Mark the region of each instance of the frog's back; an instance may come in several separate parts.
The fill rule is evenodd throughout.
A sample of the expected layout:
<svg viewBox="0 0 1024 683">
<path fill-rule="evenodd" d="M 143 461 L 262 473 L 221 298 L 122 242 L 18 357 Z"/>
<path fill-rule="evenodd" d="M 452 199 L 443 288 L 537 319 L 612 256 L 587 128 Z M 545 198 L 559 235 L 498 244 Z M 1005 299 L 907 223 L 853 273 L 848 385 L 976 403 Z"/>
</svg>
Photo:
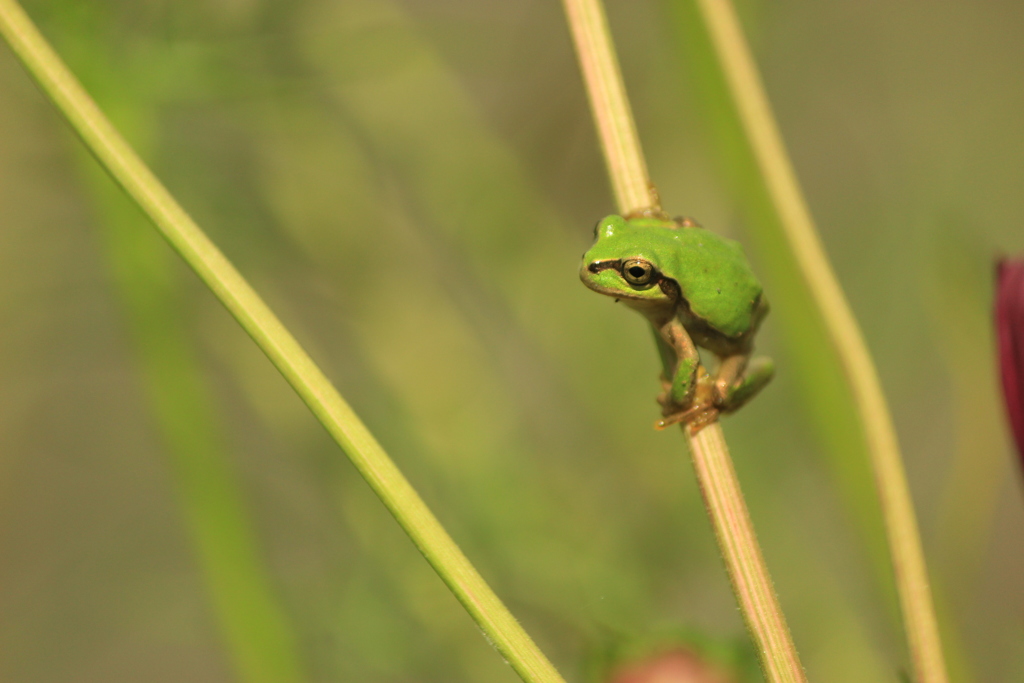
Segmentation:
<svg viewBox="0 0 1024 683">
<path fill-rule="evenodd" d="M 687 227 L 671 231 L 680 248 L 672 250 L 672 256 L 662 267 L 663 274 L 675 280 L 693 313 L 723 335 L 733 338 L 738 337 L 749 331 L 756 322 L 755 318 L 763 287 L 755 276 L 739 244 L 702 228 Z"/>
</svg>

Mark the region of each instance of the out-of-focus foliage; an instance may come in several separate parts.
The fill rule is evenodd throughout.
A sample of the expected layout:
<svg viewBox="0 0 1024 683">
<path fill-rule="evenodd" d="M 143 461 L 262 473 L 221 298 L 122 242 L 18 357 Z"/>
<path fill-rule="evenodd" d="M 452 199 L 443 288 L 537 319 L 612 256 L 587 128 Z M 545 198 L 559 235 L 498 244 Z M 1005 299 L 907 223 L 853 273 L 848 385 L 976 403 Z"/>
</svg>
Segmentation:
<svg viewBox="0 0 1024 683">
<path fill-rule="evenodd" d="M 1000 374 L 1004 403 L 1018 453 L 1024 458 L 1024 259 L 1005 259 L 997 263 L 997 276 L 995 312 Z"/>
<path fill-rule="evenodd" d="M 611 634 L 607 641 L 596 643 L 586 655 L 587 671 L 581 680 L 587 683 L 752 683 L 763 680 L 755 650 L 741 641 L 744 636 L 729 640 L 711 638 L 695 630 L 676 626 L 647 632 L 641 637 L 624 637 L 623 633 Z"/>
<path fill-rule="evenodd" d="M 574 272 L 596 221 L 612 203 L 558 3 L 476 3 L 463 0 L 115 1 L 81 3 L 35 0 L 24 5 L 168 185 L 312 352 L 514 612 L 567 676 L 577 679 L 595 642 L 634 637 L 671 623 L 725 640 L 743 633 L 678 434 L 653 432 L 658 362 L 641 318 L 585 290 Z M 875 354 L 900 432 L 957 680 L 999 683 L 1024 678 L 1019 612 L 1024 601 L 1024 521 L 994 376 L 990 283 L 993 254 L 1024 251 L 1024 90 L 1024 12 L 1014 3 L 740 3 L 741 11 L 825 242 Z M 168 450 L 145 387 L 139 350 L 104 239 L 108 200 L 85 171 L 75 141 L 6 49 L 0 53 L 0 681 L 224 681 L 235 677 L 178 504 Z M 170 258 L 180 324 L 212 394 L 210 418 L 222 434 L 276 591 L 312 681 L 515 681 L 298 399 L 194 277 Z M 779 326 L 797 315 L 768 317 L 759 346 L 780 368 L 773 386 L 725 425 L 736 463 L 782 602 L 812 680 L 893 681 L 904 657 L 893 605 L 865 549 L 849 485 L 838 482 L 807 392 L 795 334 Z M 706 118 L 670 0 L 609 3 L 611 22 L 651 170 L 667 209 L 744 240 L 743 185 L 730 180 Z"/>
</svg>

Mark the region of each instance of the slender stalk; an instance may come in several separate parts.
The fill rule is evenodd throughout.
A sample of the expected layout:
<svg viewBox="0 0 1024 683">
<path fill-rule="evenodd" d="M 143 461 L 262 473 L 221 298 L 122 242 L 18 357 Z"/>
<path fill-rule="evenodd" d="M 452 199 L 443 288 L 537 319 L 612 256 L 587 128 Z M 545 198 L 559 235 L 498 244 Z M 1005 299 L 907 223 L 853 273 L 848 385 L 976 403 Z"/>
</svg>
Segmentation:
<svg viewBox="0 0 1024 683">
<path fill-rule="evenodd" d="M 806 679 L 759 546 L 720 425 L 716 422 L 693 435 L 684 425 L 696 474 L 734 592 L 750 634 L 756 645 L 763 672 L 771 683 L 803 683 Z M 657 194 L 649 179 L 616 60 L 606 19 L 599 0 L 564 0 L 565 6 L 620 211 L 625 214 L 646 206 L 635 203 L 643 198 L 640 187 L 646 192 L 647 206 L 657 206 Z M 622 149 L 629 153 L 624 159 Z"/>
<path fill-rule="evenodd" d="M 592 109 L 617 205 L 623 215 L 659 206 L 659 199 L 649 176 L 621 75 L 606 17 L 601 2 L 566 0 L 564 4 L 584 79 L 591 101 Z"/>
<path fill-rule="evenodd" d="M 690 450 L 698 481 L 727 570 L 733 589 L 750 632 L 755 641 L 763 670 L 769 682 L 802 682 L 806 679 L 764 561 L 720 425 L 716 422 L 689 437 Z M 683 433 L 690 434 L 684 425 Z"/>
<path fill-rule="evenodd" d="M 14 0 L 0 0 L 0 31 L 45 93 L 49 96 L 100 163 L 149 216 L 164 237 L 202 279 L 270 359 L 328 431 L 486 635 L 524 681 L 532 683 L 561 683 L 562 678 L 463 554 L 406 479 L 314 362 L 233 266 L 198 227 L 114 129 Z"/>
<path fill-rule="evenodd" d="M 919 683 L 945 683 L 948 679 L 916 520 L 894 428 L 879 379 L 858 325 L 827 258 L 786 151 L 755 64 L 730 0 L 697 0 L 725 74 L 744 127 L 786 235 L 839 356 L 856 403 L 874 469 L 914 671 Z"/>
</svg>

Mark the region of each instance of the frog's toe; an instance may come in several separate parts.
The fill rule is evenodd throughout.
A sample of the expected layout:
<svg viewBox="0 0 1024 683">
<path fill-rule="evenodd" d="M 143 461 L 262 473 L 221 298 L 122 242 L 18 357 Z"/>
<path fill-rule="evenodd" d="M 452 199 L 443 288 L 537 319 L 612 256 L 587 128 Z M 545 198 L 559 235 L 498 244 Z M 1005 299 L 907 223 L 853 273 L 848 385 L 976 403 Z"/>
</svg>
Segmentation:
<svg viewBox="0 0 1024 683">
<path fill-rule="evenodd" d="M 695 435 L 707 426 L 717 422 L 720 412 L 717 408 L 710 408 L 696 415 L 691 419 L 686 422 L 689 432 L 691 436 Z"/>
<path fill-rule="evenodd" d="M 705 427 L 716 421 L 718 417 L 719 411 L 715 406 L 707 404 L 698 404 L 686 409 L 665 416 L 654 424 L 656 430 L 663 430 L 670 426 L 677 424 L 687 424 L 691 434 L 695 434 Z"/>
<path fill-rule="evenodd" d="M 774 374 L 774 363 L 770 358 L 760 357 L 752 360 L 746 368 L 744 373 L 725 393 L 716 403 L 723 412 L 733 412 L 737 410 L 749 401 L 766 386 Z"/>
</svg>

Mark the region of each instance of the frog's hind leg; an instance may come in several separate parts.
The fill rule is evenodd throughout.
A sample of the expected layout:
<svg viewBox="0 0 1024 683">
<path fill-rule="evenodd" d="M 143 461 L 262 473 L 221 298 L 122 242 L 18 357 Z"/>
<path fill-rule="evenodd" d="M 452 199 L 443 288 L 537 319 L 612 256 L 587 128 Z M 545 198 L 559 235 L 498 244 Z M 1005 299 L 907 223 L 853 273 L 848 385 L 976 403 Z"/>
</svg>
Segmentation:
<svg viewBox="0 0 1024 683">
<path fill-rule="evenodd" d="M 770 380 L 774 373 L 774 362 L 765 356 L 748 361 L 747 355 L 733 355 L 722 359 L 715 378 L 715 395 L 716 403 L 722 412 L 733 412 L 741 407 L 758 393 Z"/>
</svg>

